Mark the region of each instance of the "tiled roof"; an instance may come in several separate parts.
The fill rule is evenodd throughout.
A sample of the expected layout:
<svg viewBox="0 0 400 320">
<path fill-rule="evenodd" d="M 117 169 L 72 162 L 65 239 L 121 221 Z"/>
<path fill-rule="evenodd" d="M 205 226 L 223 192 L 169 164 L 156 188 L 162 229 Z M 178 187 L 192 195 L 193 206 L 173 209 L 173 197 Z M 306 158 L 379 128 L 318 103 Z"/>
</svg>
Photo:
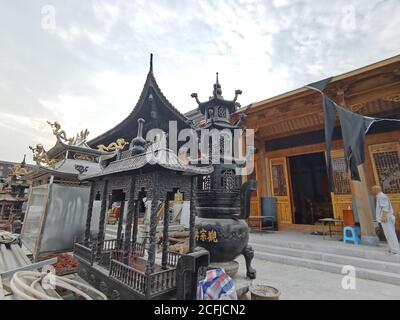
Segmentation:
<svg viewBox="0 0 400 320">
<path fill-rule="evenodd" d="M 156 142 L 152 144 L 148 145 L 144 153 L 126 157 L 122 159 L 112 162 L 98 173 L 90 175 L 80 176 L 80 180 L 87 180 L 92 178 L 140 169 L 148 165 L 158 165 L 166 169 L 189 174 L 200 175 L 206 175 L 213 172 L 213 166 L 202 166 L 204 167 L 182 164 L 177 157 L 170 149 L 160 147 Z"/>
</svg>

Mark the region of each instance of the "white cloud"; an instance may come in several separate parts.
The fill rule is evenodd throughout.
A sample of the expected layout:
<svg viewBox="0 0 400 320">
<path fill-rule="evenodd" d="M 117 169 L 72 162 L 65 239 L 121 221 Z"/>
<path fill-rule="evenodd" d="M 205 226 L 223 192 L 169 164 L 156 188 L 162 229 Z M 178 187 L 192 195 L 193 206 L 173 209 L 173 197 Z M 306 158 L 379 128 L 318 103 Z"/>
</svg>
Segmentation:
<svg viewBox="0 0 400 320">
<path fill-rule="evenodd" d="M 13 137 L 12 147 L 0 139 L 0 159 L 19 160 L 29 144 L 54 142 L 46 120 L 59 120 L 69 135 L 88 127 L 93 137 L 109 129 L 127 116 L 139 97 L 148 68 L 149 53 L 154 52 L 154 70 L 159 85 L 169 100 L 183 112 L 196 106 L 189 93 L 197 91 L 203 101 L 210 95 L 215 78 L 215 72 L 219 72 L 225 98 L 233 97 L 234 89 L 242 88 L 244 93 L 240 100 L 243 105 L 261 100 L 323 78 L 341 73 L 398 54 L 398 31 L 400 27 L 400 6 L 398 0 L 376 0 L 366 1 L 344 0 L 319 1 L 305 0 L 257 0 L 141 1 L 96 0 L 83 2 L 76 0 L 62 2 L 38 0 L 33 2 L 0 1 L 0 70 L 0 137 L 6 137 L 11 132 L 22 132 Z M 40 26 L 42 6 L 50 3 L 56 10 L 56 30 L 43 30 Z"/>
</svg>

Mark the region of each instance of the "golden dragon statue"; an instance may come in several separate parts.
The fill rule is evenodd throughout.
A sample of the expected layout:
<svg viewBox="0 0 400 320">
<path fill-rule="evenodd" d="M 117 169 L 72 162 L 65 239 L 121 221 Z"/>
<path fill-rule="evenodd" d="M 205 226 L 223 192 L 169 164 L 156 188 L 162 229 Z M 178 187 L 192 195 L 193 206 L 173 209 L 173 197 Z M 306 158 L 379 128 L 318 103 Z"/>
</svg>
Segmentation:
<svg viewBox="0 0 400 320">
<path fill-rule="evenodd" d="M 54 169 L 55 168 L 56 160 L 54 159 L 49 159 L 48 155 L 44 148 L 41 144 L 37 144 L 35 148 L 31 147 L 28 147 L 32 150 L 33 154 L 33 159 L 36 163 L 38 165 L 43 164 L 48 166 Z"/>
<path fill-rule="evenodd" d="M 86 140 L 90 132 L 88 129 L 83 130 L 78 133 L 75 137 L 69 138 L 67 136 L 65 130 L 62 130 L 61 127 L 60 123 L 56 120 L 53 124 L 49 121 L 46 122 L 51 126 L 52 130 L 53 128 L 53 133 L 56 137 L 57 139 L 65 141 L 69 145 L 75 145 L 78 143 Z"/>
<path fill-rule="evenodd" d="M 97 146 L 98 150 L 103 151 L 111 152 L 121 150 L 129 143 L 124 140 L 126 139 L 121 138 L 119 139 L 117 139 L 116 142 L 113 142 L 106 146 L 102 144 Z"/>
<path fill-rule="evenodd" d="M 11 174 L 14 175 L 23 176 L 28 174 L 32 172 L 28 170 L 28 169 L 24 167 L 20 164 L 14 164 L 10 169 Z"/>
</svg>

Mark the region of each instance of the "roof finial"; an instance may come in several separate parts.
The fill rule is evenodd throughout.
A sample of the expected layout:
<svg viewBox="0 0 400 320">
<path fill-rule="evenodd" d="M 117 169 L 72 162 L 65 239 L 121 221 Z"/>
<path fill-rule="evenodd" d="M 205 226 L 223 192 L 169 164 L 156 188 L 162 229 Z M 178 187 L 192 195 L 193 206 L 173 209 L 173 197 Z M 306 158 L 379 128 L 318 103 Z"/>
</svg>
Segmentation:
<svg viewBox="0 0 400 320">
<path fill-rule="evenodd" d="M 216 83 L 214 85 L 213 95 L 216 99 L 218 97 L 222 98 L 222 91 L 221 86 L 219 82 L 219 74 L 217 71 L 216 76 Z"/>
<path fill-rule="evenodd" d="M 143 137 L 143 125 L 145 122 L 145 120 L 141 118 L 140 117 L 137 121 L 138 124 L 137 135 L 131 142 L 131 146 L 132 154 L 134 155 L 138 154 L 143 153 L 145 149 L 144 146 L 146 142 L 146 141 Z"/>
<path fill-rule="evenodd" d="M 150 72 L 153 72 L 153 53 L 151 53 L 150 56 Z"/>
</svg>

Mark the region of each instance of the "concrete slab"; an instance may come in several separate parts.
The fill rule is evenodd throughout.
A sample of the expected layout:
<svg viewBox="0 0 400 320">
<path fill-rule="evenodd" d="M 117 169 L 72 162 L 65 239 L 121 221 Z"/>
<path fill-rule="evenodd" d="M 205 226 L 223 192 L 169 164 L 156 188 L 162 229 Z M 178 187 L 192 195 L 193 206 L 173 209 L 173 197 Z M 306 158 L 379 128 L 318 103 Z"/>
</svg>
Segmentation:
<svg viewBox="0 0 400 320">
<path fill-rule="evenodd" d="M 253 281 L 254 284 L 265 284 L 276 288 L 280 290 L 282 294 L 280 300 L 400 300 L 400 287 L 394 285 L 368 280 L 360 279 L 356 279 L 356 290 L 346 290 L 342 288 L 342 282 L 344 275 L 337 274 L 277 263 L 268 262 L 255 258 L 253 261 L 253 266 L 257 271 L 257 279 Z M 239 257 L 237 260 L 240 264 L 240 273 L 245 269 L 245 263 L 243 257 Z"/>
</svg>

